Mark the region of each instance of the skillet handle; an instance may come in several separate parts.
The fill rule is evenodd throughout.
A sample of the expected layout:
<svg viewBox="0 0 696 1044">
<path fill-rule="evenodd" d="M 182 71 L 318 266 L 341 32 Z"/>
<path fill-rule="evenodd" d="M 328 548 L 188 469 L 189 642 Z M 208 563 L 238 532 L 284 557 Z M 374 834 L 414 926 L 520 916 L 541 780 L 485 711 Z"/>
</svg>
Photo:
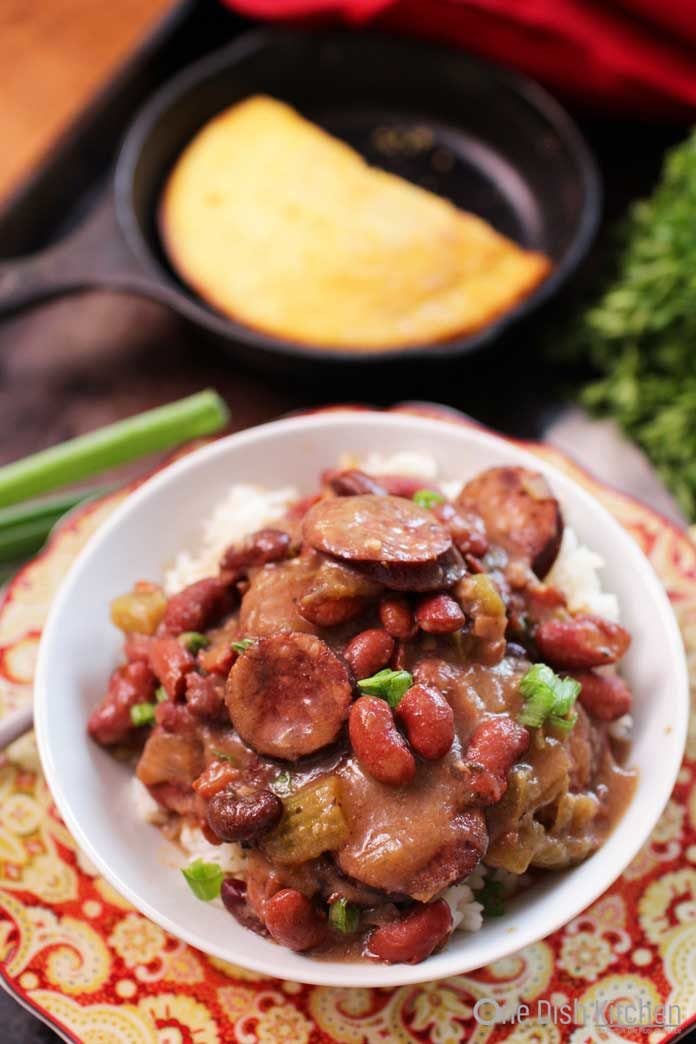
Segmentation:
<svg viewBox="0 0 696 1044">
<path fill-rule="evenodd" d="M 27 256 L 0 262 L 0 316 L 9 316 L 40 302 L 61 295 L 98 287 L 166 300 L 168 296 L 165 288 L 146 273 L 123 240 L 116 218 L 113 202 L 110 196 L 100 203 L 72 233 L 49 248 Z"/>
</svg>

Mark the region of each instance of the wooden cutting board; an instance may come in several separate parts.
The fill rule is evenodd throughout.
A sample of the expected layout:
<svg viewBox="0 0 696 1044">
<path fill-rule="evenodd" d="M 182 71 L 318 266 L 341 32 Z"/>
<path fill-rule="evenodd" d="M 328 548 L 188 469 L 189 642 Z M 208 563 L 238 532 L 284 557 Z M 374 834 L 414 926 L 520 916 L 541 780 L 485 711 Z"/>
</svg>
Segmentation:
<svg viewBox="0 0 696 1044">
<path fill-rule="evenodd" d="M 7 197 L 33 169 L 100 89 L 106 85 L 138 44 L 175 5 L 176 0 L 121 0 L 97 4 L 94 0 L 43 0 L 39 3 L 28 3 L 24 0 L 4 0 L 0 5 L 0 68 L 2 72 L 2 90 L 0 94 L 0 123 L 3 145 L 3 162 L 0 166 L 0 202 Z"/>
</svg>

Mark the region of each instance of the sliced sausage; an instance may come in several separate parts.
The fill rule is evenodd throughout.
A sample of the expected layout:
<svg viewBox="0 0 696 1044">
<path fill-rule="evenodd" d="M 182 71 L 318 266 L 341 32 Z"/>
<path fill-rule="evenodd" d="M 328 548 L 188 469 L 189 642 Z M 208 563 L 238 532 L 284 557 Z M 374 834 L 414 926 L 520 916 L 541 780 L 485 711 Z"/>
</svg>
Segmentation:
<svg viewBox="0 0 696 1044">
<path fill-rule="evenodd" d="M 296 558 L 265 567 L 257 572 L 242 600 L 239 618 L 239 633 L 243 636 L 264 636 L 276 634 L 282 631 L 315 633 L 316 627 L 298 611 L 298 603 L 313 582 L 317 571 L 317 564 L 305 558 Z"/>
<path fill-rule="evenodd" d="M 474 807 L 454 816 L 451 826 L 453 839 L 441 847 L 425 865 L 412 875 L 409 884 L 409 896 L 426 903 L 444 888 L 461 881 L 471 873 L 485 855 L 488 847 L 488 832 L 483 811 Z"/>
<path fill-rule="evenodd" d="M 602 675 L 590 670 L 584 671 L 576 670 L 572 675 L 583 685 L 578 699 L 587 712 L 595 719 L 608 722 L 615 720 L 630 712 L 632 704 L 632 693 L 625 681 L 617 674 Z"/>
<path fill-rule="evenodd" d="M 394 894 L 405 894 L 421 900 L 430 898 L 447 886 L 467 874 L 485 853 L 487 842 L 484 814 L 480 809 L 468 809 L 463 813 L 457 782 L 456 767 L 462 752 L 454 746 L 440 761 L 418 764 L 415 780 L 407 787 L 390 786 L 379 782 L 363 768 L 356 756 L 347 758 L 338 769 L 341 782 L 341 806 L 350 834 L 334 856 L 345 875 L 370 887 Z"/>
<path fill-rule="evenodd" d="M 431 562 L 419 563 L 393 563 L 367 562 L 353 563 L 353 568 L 392 590 L 421 592 L 445 590 L 452 586 L 463 577 L 466 571 L 466 566 L 460 553 L 453 545 L 449 550 Z"/>
<path fill-rule="evenodd" d="M 369 940 L 369 950 L 376 957 L 390 963 L 418 963 L 430 955 L 438 946 L 442 945 L 452 931 L 452 916 L 449 906 L 442 898 L 432 903 L 418 906 L 399 920 L 380 926 L 373 931 Z"/>
<path fill-rule="evenodd" d="M 538 576 L 543 578 L 548 572 L 558 553 L 562 537 L 563 521 L 559 505 L 542 475 L 521 467 L 500 467 L 486 470 L 466 484 L 456 501 L 457 505 L 465 509 L 474 511 L 483 519 L 488 539 L 503 548 L 513 557 L 527 561 Z"/>
<path fill-rule="evenodd" d="M 396 727 L 391 709 L 385 701 L 373 696 L 363 696 L 356 701 L 351 708 L 349 719 L 349 736 L 355 754 L 362 768 L 379 782 L 395 786 L 402 786 L 412 782 L 416 771 L 416 763 L 413 755 Z"/>
<path fill-rule="evenodd" d="M 262 638 L 241 655 L 230 671 L 227 687 L 227 705 L 233 724 L 244 741 L 261 754 L 291 760 L 313 753 L 336 739 L 346 717 L 351 700 L 352 686 L 348 668 L 320 638 L 302 633 L 289 633 Z"/>
<path fill-rule="evenodd" d="M 340 625 L 360 614 L 370 602 L 379 596 L 384 589 L 381 585 L 365 577 L 355 570 L 321 555 L 313 555 L 319 562 L 307 587 L 297 601 L 297 610 L 305 620 L 319 627 L 330 627 Z"/>
<path fill-rule="evenodd" d="M 306 515 L 303 524 L 304 540 L 318 550 L 337 558 L 353 562 L 367 562 L 387 564 L 415 564 L 433 562 L 452 547 L 451 535 L 434 517 L 432 513 L 401 497 L 361 495 L 348 498 L 341 497 L 319 501 Z"/>
<path fill-rule="evenodd" d="M 487 718 L 476 729 L 468 746 L 462 770 L 463 781 L 468 800 L 487 805 L 499 802 L 508 787 L 508 774 L 513 764 L 529 747 L 529 734 L 526 728 L 507 716 Z"/>
<path fill-rule="evenodd" d="M 600 617 L 589 615 L 580 615 L 573 617 L 553 617 L 541 622 L 534 632 L 534 639 L 541 657 L 555 667 L 571 670 L 598 667 L 614 663 L 621 659 L 627 651 L 631 642 L 630 634 L 620 625 Z"/>
<path fill-rule="evenodd" d="M 461 505 L 457 508 L 451 503 L 447 501 L 435 506 L 432 510 L 436 517 L 451 533 L 454 543 L 462 553 L 480 557 L 484 555 L 488 548 L 488 540 L 486 536 L 485 526 L 480 516 L 472 510 L 464 510 Z"/>
<path fill-rule="evenodd" d="M 233 608 L 232 597 L 227 587 L 218 578 L 205 578 L 190 585 L 171 597 L 167 604 L 161 627 L 163 633 L 174 636 L 190 631 L 202 632 Z"/>
</svg>

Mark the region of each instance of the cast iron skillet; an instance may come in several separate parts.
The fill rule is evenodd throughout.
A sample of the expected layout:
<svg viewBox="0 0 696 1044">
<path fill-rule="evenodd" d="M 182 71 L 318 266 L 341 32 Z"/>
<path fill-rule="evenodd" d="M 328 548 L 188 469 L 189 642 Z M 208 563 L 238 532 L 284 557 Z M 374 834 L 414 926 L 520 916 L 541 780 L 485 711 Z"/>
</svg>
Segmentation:
<svg viewBox="0 0 696 1044">
<path fill-rule="evenodd" d="M 109 204 L 92 213 L 70 237 L 44 252 L 0 265 L 0 314 L 14 312 L 41 299 L 93 286 L 144 295 L 165 303 L 246 360 L 262 366 L 357 362 L 366 363 L 460 356 L 489 346 L 509 327 L 550 298 L 571 275 L 591 243 L 599 219 L 601 191 L 595 163 L 576 127 L 561 107 L 536 84 L 456 51 L 410 39 L 331 31 L 316 33 L 263 29 L 251 33 L 182 71 L 157 92 L 139 113 L 125 139 L 118 157 Z M 555 263 L 553 272 L 533 295 L 482 331 L 438 344 L 374 352 L 310 348 L 239 325 L 209 307 L 179 280 L 164 255 L 156 227 L 156 210 L 163 183 L 178 155 L 200 127 L 220 110 L 255 92 L 264 92 L 290 103 L 331 132 L 350 142 L 371 162 L 429 188 L 487 219 L 499 230 L 524 245 L 545 251 Z"/>
</svg>

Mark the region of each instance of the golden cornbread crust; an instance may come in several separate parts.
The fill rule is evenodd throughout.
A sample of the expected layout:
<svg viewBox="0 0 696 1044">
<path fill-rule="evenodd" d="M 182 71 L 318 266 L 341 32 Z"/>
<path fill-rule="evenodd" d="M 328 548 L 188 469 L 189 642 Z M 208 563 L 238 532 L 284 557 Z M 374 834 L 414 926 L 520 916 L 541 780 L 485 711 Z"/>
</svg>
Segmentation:
<svg viewBox="0 0 696 1044">
<path fill-rule="evenodd" d="M 202 298 L 233 319 L 267 333 L 310 346 L 371 351 L 438 342 L 482 328 L 532 292 L 552 267 L 544 255 L 522 249 L 483 221 L 403 179 L 367 165 L 358 153 L 299 115 L 294 109 L 269 97 L 255 96 L 231 107 L 206 124 L 185 149 L 167 180 L 160 207 L 160 230 L 167 254 L 178 273 Z"/>
</svg>

